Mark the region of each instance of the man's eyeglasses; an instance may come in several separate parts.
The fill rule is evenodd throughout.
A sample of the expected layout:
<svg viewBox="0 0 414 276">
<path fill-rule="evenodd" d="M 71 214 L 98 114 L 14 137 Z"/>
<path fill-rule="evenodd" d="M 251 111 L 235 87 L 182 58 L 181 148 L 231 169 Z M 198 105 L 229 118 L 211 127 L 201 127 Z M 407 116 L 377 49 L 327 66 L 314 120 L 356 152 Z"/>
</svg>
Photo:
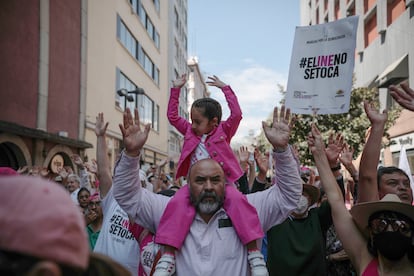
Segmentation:
<svg viewBox="0 0 414 276">
<path fill-rule="evenodd" d="M 98 201 L 96 202 L 90 201 L 88 204 L 89 207 L 96 207 L 100 206 L 101 202 L 102 201 Z"/>
<path fill-rule="evenodd" d="M 390 225 L 393 231 L 399 231 L 401 234 L 408 235 L 411 233 L 412 229 L 411 225 L 407 222 L 403 220 L 394 218 L 375 218 L 377 219 L 372 219 L 370 222 L 370 227 L 372 230 L 374 234 L 376 234 L 384 232 L 388 227 Z"/>
</svg>

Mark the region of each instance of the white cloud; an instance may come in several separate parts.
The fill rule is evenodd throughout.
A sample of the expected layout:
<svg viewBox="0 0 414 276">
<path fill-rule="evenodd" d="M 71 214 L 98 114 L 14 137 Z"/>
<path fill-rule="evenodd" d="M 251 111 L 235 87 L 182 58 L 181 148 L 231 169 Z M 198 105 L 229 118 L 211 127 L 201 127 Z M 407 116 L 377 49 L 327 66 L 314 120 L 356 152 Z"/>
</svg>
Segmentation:
<svg viewBox="0 0 414 276">
<path fill-rule="evenodd" d="M 251 59 L 246 59 L 247 63 L 250 67 L 240 69 L 240 70 L 225 71 L 224 74 L 217 76 L 222 80 L 231 86 L 238 98 L 243 114 L 243 118 L 240 124 L 236 135 L 233 139 L 233 143 L 239 143 L 244 144 L 249 140 L 247 138 L 250 130 L 254 130 L 254 136 L 260 133 L 261 127 L 261 122 L 267 118 L 273 110 L 274 106 L 279 106 L 282 95 L 279 91 L 278 83 L 286 87 L 287 77 L 283 74 L 262 66 L 253 64 Z M 222 104 L 223 110 L 223 119 L 228 118 L 229 112 L 224 96 L 219 89 L 210 88 L 211 96 L 216 99 Z"/>
</svg>

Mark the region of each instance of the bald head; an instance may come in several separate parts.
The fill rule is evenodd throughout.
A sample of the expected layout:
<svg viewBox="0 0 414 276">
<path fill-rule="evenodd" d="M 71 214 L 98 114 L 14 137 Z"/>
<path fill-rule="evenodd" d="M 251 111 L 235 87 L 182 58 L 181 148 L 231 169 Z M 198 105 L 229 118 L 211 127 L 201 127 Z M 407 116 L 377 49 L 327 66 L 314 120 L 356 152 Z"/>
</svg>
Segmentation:
<svg viewBox="0 0 414 276">
<path fill-rule="evenodd" d="M 214 174 L 220 175 L 224 178 L 224 172 L 222 168 L 219 164 L 218 162 L 213 159 L 202 159 L 193 164 L 190 168 L 189 173 L 189 178 L 190 182 L 191 180 L 194 176 L 194 175 L 207 174 L 211 175 Z"/>
</svg>

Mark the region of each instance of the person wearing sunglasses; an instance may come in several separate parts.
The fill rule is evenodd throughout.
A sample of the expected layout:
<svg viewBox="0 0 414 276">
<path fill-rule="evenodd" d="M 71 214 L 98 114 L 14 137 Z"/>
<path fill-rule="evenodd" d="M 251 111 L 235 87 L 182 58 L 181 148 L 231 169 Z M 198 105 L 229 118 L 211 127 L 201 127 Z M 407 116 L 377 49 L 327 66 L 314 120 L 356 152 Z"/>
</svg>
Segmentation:
<svg viewBox="0 0 414 276">
<path fill-rule="evenodd" d="M 414 216 L 414 206 L 403 202 L 396 194 L 387 194 L 381 200 L 359 203 L 353 206 L 350 212 L 345 208 L 342 195 L 336 184 L 335 179 L 330 169 L 325 152 L 325 147 L 320 133 L 316 125 L 312 123 L 312 130 L 308 137 L 308 143 L 312 153 L 324 188 L 331 206 L 333 222 L 338 236 L 358 275 L 366 276 L 377 275 L 414 275 L 414 249 L 413 242 Z"/>
</svg>

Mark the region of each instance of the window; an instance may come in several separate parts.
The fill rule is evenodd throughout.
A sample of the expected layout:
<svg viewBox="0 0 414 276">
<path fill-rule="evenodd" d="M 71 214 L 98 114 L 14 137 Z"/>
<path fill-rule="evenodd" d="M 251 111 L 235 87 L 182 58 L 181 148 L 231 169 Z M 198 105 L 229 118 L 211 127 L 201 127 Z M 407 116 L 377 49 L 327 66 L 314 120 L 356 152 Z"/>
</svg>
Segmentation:
<svg viewBox="0 0 414 276">
<path fill-rule="evenodd" d="M 146 28 L 147 32 L 152 39 L 153 39 L 154 35 L 154 27 L 150 19 L 148 18 L 150 17 L 147 17 L 146 24 Z"/>
<path fill-rule="evenodd" d="M 138 87 L 130 80 L 118 69 L 117 70 L 117 74 L 116 78 L 117 82 L 116 86 L 116 90 L 123 89 L 123 88 L 129 91 L 133 91 Z M 121 110 L 125 110 L 126 107 L 130 108 L 132 111 L 135 107 L 135 95 L 133 94 L 129 95 L 134 98 L 134 101 L 130 102 L 129 100 L 128 102 L 126 97 L 120 96 L 116 93 L 115 92 L 116 97 L 115 102 L 116 106 L 120 108 Z"/>
<path fill-rule="evenodd" d="M 405 10 L 406 6 L 405 5 L 404 0 L 394 0 L 390 1 L 387 1 L 387 26 L 391 25 Z"/>
<path fill-rule="evenodd" d="M 179 24 L 179 20 L 178 13 L 176 9 L 174 9 L 174 20 L 175 26 L 178 30 Z"/>
<path fill-rule="evenodd" d="M 116 106 L 123 110 L 127 107 L 131 109 L 137 108 L 140 116 L 141 123 L 145 124 L 150 123 L 152 128 L 157 131 L 159 131 L 159 105 L 155 104 L 147 95 L 137 94 L 129 94 L 134 99 L 131 102 L 126 99 L 126 97 L 120 96 L 116 93 L 115 95 Z M 117 80 L 116 91 L 123 88 L 129 91 L 137 90 L 137 85 L 130 80 L 127 76 L 118 69 L 117 68 L 116 75 L 117 73 L 116 80 Z"/>
<path fill-rule="evenodd" d="M 147 55 L 142 47 L 132 34 L 118 15 L 117 18 L 117 36 L 120 41 L 132 56 L 142 65 L 144 69 L 147 73 L 154 81 L 159 86 L 159 71 L 158 69 L 152 61 L 150 57 Z M 157 72 L 154 71 L 158 70 Z M 152 22 L 151 25 L 152 27 Z"/>
<path fill-rule="evenodd" d="M 376 0 L 364 0 L 364 13 L 368 12 L 376 3 Z"/>
<path fill-rule="evenodd" d="M 365 22 L 364 38 L 365 48 L 369 46 L 378 36 L 377 27 L 377 15 L 375 10 L 372 14 Z"/>
<path fill-rule="evenodd" d="M 147 73 L 148 75 L 153 76 L 153 64 L 149 57 L 145 54 L 144 57 L 144 69 Z"/>
<path fill-rule="evenodd" d="M 153 0 L 153 3 L 155 8 L 158 13 L 160 12 L 160 1 L 158 0 Z"/>
<path fill-rule="evenodd" d="M 159 106 L 154 103 L 147 95 L 138 95 L 138 109 L 141 115 L 142 114 L 143 114 L 142 118 L 140 114 L 140 117 L 141 121 L 146 124 L 150 123 L 153 130 L 159 131 Z"/>
</svg>

